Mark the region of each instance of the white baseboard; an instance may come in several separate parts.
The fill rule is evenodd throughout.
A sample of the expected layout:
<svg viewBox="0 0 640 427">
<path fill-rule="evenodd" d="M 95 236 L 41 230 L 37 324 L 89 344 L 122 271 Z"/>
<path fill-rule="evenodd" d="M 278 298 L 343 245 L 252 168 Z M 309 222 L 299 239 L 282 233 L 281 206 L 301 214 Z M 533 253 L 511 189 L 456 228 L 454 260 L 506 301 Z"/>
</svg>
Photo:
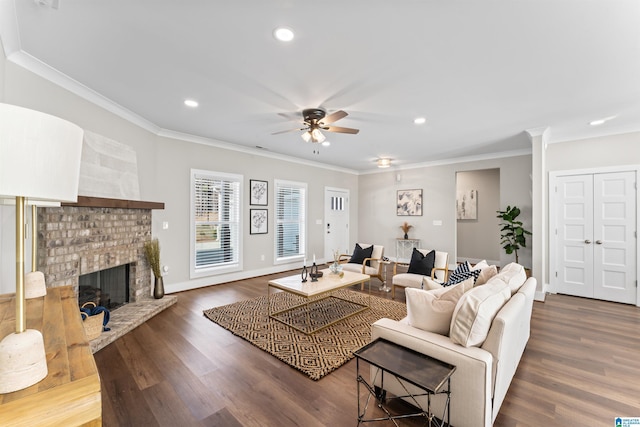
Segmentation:
<svg viewBox="0 0 640 427">
<path fill-rule="evenodd" d="M 211 276 L 175 283 L 167 284 L 165 280 L 165 293 L 169 294 L 214 285 L 261 276 L 265 275 L 278 273 L 290 270 L 300 269 L 300 262 L 289 264 L 275 265 L 267 268 L 243 271 L 226 274 Z M 325 264 L 322 262 L 317 265 Z"/>
<path fill-rule="evenodd" d="M 547 294 L 548 294 L 550 286 L 548 283 L 542 283 L 542 290 L 540 291 L 536 290 L 536 292 L 534 296 L 534 300 L 544 302 Z"/>
</svg>

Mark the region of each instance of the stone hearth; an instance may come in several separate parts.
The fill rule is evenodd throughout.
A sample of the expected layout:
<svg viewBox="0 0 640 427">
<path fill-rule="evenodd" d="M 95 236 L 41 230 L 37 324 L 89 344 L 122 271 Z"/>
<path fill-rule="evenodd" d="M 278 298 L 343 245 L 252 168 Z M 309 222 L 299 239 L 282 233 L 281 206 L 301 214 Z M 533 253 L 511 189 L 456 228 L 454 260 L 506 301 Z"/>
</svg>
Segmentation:
<svg viewBox="0 0 640 427">
<path fill-rule="evenodd" d="M 91 340 L 90 344 L 92 352 L 95 353 L 145 322 L 154 316 L 177 302 L 177 296 L 166 295 L 161 299 L 143 298 L 136 302 L 129 303 L 113 311 L 109 322 L 107 326 L 112 330 L 104 331 L 98 338 Z"/>
</svg>

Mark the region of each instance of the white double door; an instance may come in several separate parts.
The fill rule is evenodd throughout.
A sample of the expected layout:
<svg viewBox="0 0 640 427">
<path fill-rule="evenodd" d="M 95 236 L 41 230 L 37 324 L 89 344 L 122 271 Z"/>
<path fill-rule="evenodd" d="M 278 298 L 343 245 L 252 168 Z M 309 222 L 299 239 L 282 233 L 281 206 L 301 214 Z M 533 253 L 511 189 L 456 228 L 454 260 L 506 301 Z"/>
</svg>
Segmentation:
<svg viewBox="0 0 640 427">
<path fill-rule="evenodd" d="M 550 177 L 553 210 L 550 220 L 552 239 L 551 282 L 559 293 L 632 304 L 637 303 L 637 262 L 636 171 L 617 172 L 574 175 L 559 175 Z"/>
</svg>

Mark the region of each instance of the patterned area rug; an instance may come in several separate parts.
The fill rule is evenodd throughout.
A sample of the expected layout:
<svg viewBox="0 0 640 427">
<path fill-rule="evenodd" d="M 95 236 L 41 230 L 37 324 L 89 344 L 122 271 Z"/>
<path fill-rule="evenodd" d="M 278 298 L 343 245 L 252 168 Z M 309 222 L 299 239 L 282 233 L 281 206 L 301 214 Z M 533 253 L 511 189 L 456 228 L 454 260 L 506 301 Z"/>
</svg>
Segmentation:
<svg viewBox="0 0 640 427">
<path fill-rule="evenodd" d="M 307 335 L 289 326 L 268 317 L 267 304 L 267 295 L 260 297 L 206 310 L 203 314 L 212 321 L 309 376 L 312 380 L 318 380 L 341 366 L 354 357 L 353 352 L 370 342 L 370 325 L 379 319 L 385 317 L 398 320 L 406 316 L 406 304 L 371 296 L 371 308 L 325 328 L 312 335 Z M 337 313 L 343 314 L 356 308 L 355 304 L 335 298 L 330 298 L 322 301 L 315 302 L 310 320 L 313 325 L 326 324 L 334 320 Z M 287 293 L 279 292 L 271 295 L 271 312 L 288 308 L 300 303 L 300 298 Z M 346 300 L 367 304 L 368 295 L 348 290 L 340 290 L 334 294 Z M 283 314 L 289 323 L 307 322 L 307 317 L 296 310 Z"/>
</svg>

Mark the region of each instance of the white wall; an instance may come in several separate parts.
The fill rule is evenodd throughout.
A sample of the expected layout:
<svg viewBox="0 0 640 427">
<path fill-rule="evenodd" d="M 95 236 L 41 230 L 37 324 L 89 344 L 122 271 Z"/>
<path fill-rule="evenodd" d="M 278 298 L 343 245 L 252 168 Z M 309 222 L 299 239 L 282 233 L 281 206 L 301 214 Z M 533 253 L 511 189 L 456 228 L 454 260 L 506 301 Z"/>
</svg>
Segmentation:
<svg viewBox="0 0 640 427">
<path fill-rule="evenodd" d="M 360 176 L 358 205 L 360 214 L 358 224 L 358 237 L 361 241 L 374 242 L 385 246 L 385 254 L 390 257 L 396 257 L 396 239 L 402 237 L 400 226 L 405 220 L 413 226 L 408 235 L 412 238 L 420 238 L 422 248 L 433 248 L 448 252 L 450 265 L 454 265 L 457 256 L 456 245 L 456 216 L 455 207 L 456 172 L 496 168 L 500 170 L 500 206 L 517 205 L 522 209 L 521 217 L 525 227 L 530 230 L 532 213 L 531 194 L 531 155 L 511 157 L 424 167 L 401 170 L 394 170 Z M 423 216 L 396 216 L 396 191 L 408 189 L 423 189 Z M 527 267 L 531 262 L 531 248 L 525 248 L 519 254 L 521 263 Z M 500 250 L 500 264 L 504 265 L 514 260 L 513 255 L 509 256 Z M 441 221 L 443 225 L 434 225 L 434 221 Z M 398 173 L 402 179 L 397 181 Z"/>
<path fill-rule="evenodd" d="M 324 237 L 322 225 L 316 225 L 316 219 L 323 220 L 324 186 L 331 186 L 349 189 L 354 200 L 358 197 L 357 176 L 348 172 L 248 153 L 235 151 L 187 141 L 160 136 L 118 116 L 8 61 L 1 55 L 0 70 L 4 70 L 0 84 L 5 89 L 0 101 L 45 112 L 69 120 L 81 127 L 132 147 L 137 155 L 141 200 L 165 203 L 165 209 L 153 211 L 153 234 L 160 239 L 163 264 L 169 266 L 169 273 L 165 278 L 165 287 L 168 292 L 264 274 L 290 267 L 273 265 L 274 239 L 273 214 L 273 180 L 277 178 L 308 183 L 308 253 L 324 254 Z M 248 224 L 248 197 L 245 198 L 243 249 L 244 270 L 242 274 L 217 276 L 196 280 L 189 279 L 189 189 L 191 168 L 244 174 L 246 190 L 250 179 L 268 180 L 269 184 L 269 235 L 250 235 Z M 10 288 L 14 289 L 13 270 L 5 280 L 6 270 L 0 264 L 0 280 L 10 282 Z M 357 224 L 358 206 L 352 203 L 350 215 L 350 224 Z M 9 259 L 15 264 L 13 251 L 8 254 L 3 243 L 0 247 L 2 260 Z M 352 226 L 350 240 L 355 241 L 357 228 Z M 161 229 L 164 221 L 170 223 L 167 230 Z M 10 219 L 0 213 L 0 220 Z M 7 233 L 3 233 L 0 237 L 4 241 Z M 264 253 L 265 261 L 259 259 Z"/>
<path fill-rule="evenodd" d="M 558 143 L 548 144 L 546 149 L 547 159 L 546 164 L 548 172 L 566 170 L 600 168 L 625 165 L 640 165 L 640 132 L 629 133 Z"/>
<path fill-rule="evenodd" d="M 457 173 L 457 180 L 456 187 L 458 192 L 466 190 L 477 190 L 477 219 L 457 220 L 457 247 L 458 261 L 468 260 L 473 263 L 485 259 L 491 263 L 500 259 L 500 242 L 499 225 L 500 221 L 496 216 L 496 211 L 503 209 L 500 205 L 500 169 L 485 169 L 472 171 L 461 171 Z"/>
</svg>

